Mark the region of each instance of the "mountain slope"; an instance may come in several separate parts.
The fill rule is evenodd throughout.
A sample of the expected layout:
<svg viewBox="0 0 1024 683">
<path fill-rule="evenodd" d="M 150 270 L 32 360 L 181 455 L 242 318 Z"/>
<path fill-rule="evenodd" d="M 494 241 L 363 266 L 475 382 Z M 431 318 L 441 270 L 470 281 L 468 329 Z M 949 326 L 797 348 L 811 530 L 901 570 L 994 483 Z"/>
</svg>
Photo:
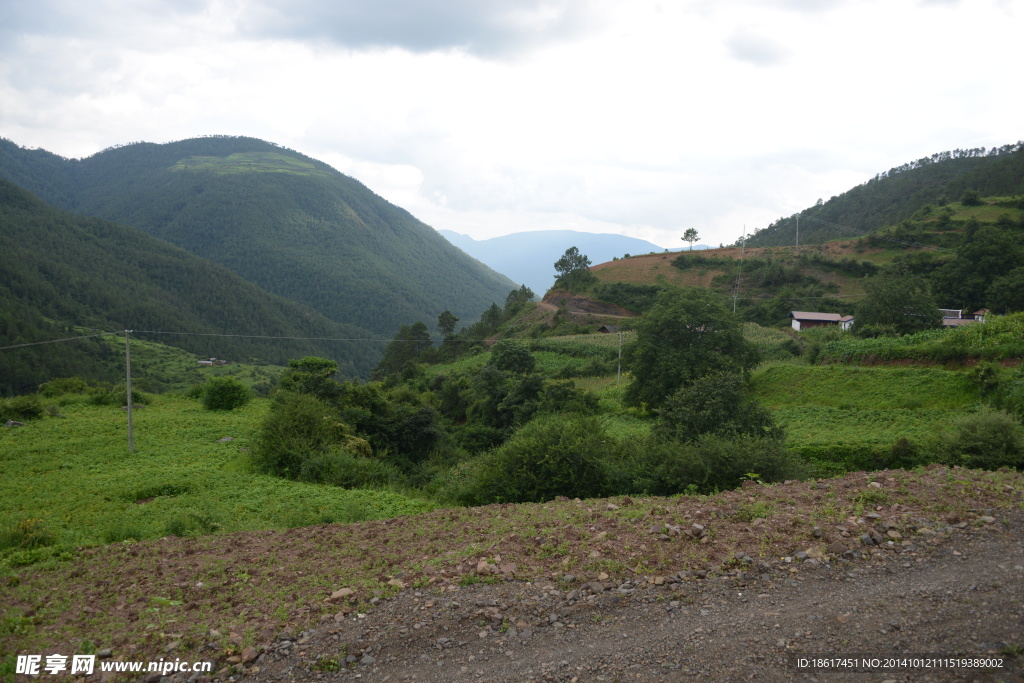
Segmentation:
<svg viewBox="0 0 1024 683">
<path fill-rule="evenodd" d="M 553 285 L 555 274 L 553 263 L 561 257 L 568 248 L 575 246 L 595 264 L 602 263 L 627 254 L 661 253 L 665 251 L 662 247 L 640 239 L 613 234 L 601 234 L 565 230 L 559 231 L 537 231 L 516 233 L 483 240 L 479 240 L 448 230 L 439 230 L 440 234 L 472 257 L 534 290 L 538 294 L 542 294 Z M 695 249 L 706 248 L 702 245 L 695 245 Z"/>
<path fill-rule="evenodd" d="M 812 244 L 834 239 L 849 239 L 887 225 L 894 225 L 908 218 L 927 204 L 940 205 L 959 200 L 968 190 L 978 191 L 982 196 L 1009 196 L 1024 194 L 1024 142 L 987 151 L 983 148 L 939 153 L 890 170 L 846 192 L 799 213 L 799 223 L 796 215 L 781 219 L 747 238 L 747 246 L 783 246 L 795 244 L 799 226 L 799 244 Z"/>
<path fill-rule="evenodd" d="M 370 331 L 334 322 L 307 307 L 266 292 L 227 269 L 137 230 L 99 219 L 83 217 L 54 209 L 14 184 L 0 179 L 0 236 L 5 246 L 0 252 L 0 347 L 80 334 L 74 325 L 104 331 L 137 330 L 137 335 L 178 346 L 202 356 L 240 359 L 252 357 L 283 364 L 289 359 L 313 354 L 337 358 L 345 375 L 366 375 L 383 347 Z M 58 375 L 80 374 L 96 378 L 107 377 L 105 352 L 85 341 L 58 346 L 36 346 L 0 353 L 1 393 L 18 393 Z M 348 339 L 353 341 L 266 340 L 216 336 L 225 334 Z M 146 331 L 192 333 L 187 335 L 146 335 Z"/>
<path fill-rule="evenodd" d="M 227 267 L 267 290 L 310 306 L 331 319 L 387 334 L 414 320 L 430 321 L 447 308 L 463 319 L 474 319 L 494 301 L 501 301 L 516 284 L 466 256 L 409 213 L 383 200 L 357 181 L 316 160 L 260 140 L 237 137 L 209 137 L 164 144 L 140 143 L 109 149 L 82 160 L 66 160 L 37 151 L 22 150 L 9 141 L 0 142 L 0 173 L 60 207 L 133 226 Z"/>
</svg>

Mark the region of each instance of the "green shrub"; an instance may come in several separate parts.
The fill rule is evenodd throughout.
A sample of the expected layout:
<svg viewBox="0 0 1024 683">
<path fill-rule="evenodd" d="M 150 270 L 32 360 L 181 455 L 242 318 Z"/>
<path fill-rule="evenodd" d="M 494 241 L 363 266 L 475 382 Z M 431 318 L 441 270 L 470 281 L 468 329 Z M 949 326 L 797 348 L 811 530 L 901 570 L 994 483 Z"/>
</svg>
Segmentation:
<svg viewBox="0 0 1024 683">
<path fill-rule="evenodd" d="M 298 479 L 306 482 L 326 484 L 347 488 L 372 488 L 400 484 L 403 480 L 402 473 L 392 464 L 374 458 L 362 457 L 341 449 L 335 449 L 328 452 L 315 454 L 304 461 L 299 470 Z"/>
<path fill-rule="evenodd" d="M 197 512 L 191 512 L 187 514 L 176 516 L 166 522 L 164 529 L 167 534 L 182 537 L 190 535 L 201 535 L 214 533 L 224 527 L 218 515 L 208 510 Z"/>
<path fill-rule="evenodd" d="M 252 392 L 243 384 L 235 378 L 225 376 L 223 377 L 212 377 L 207 380 L 204 386 L 202 398 L 204 407 L 209 410 L 231 410 L 243 406 L 251 400 Z"/>
<path fill-rule="evenodd" d="M 130 502 L 135 502 L 153 499 L 161 496 L 166 497 L 178 496 L 189 493 L 190 487 L 186 484 L 160 483 L 162 484 L 149 484 L 132 490 L 126 494 L 125 499 Z"/>
<path fill-rule="evenodd" d="M 255 464 L 260 470 L 288 478 L 298 478 L 306 461 L 339 448 L 368 457 L 371 451 L 369 444 L 353 435 L 350 427 L 342 421 L 336 408 L 313 396 L 290 392 L 281 392 L 275 398 L 271 409 L 263 423 L 255 451 Z"/>
<path fill-rule="evenodd" d="M 986 394 L 994 407 L 1004 410 L 1013 415 L 1019 420 L 1024 420 L 1024 365 L 1020 365 L 1011 373 L 1001 373 L 998 381 Z"/>
<path fill-rule="evenodd" d="M 110 406 L 125 406 L 126 402 L 127 390 L 125 385 L 121 385 L 110 389 L 97 389 L 89 398 L 88 402 L 93 405 Z M 151 397 L 138 390 L 133 388 L 131 393 L 133 405 L 147 405 L 151 403 Z"/>
<path fill-rule="evenodd" d="M 165 524 L 165 530 L 168 535 L 179 537 L 179 538 L 184 537 L 188 534 L 189 529 L 187 521 L 182 517 L 174 517 Z"/>
<path fill-rule="evenodd" d="M 1005 411 L 984 408 L 975 413 L 963 416 L 953 421 L 952 434 L 942 442 L 940 448 L 948 464 L 985 469 L 996 469 L 1003 466 L 1018 467 L 1024 464 L 1024 431 L 1018 421 Z"/>
<path fill-rule="evenodd" d="M 136 526 L 122 520 L 118 520 L 110 524 L 103 529 L 101 535 L 103 542 L 109 544 L 116 543 L 128 540 L 138 541 L 146 539 L 143 531 Z"/>
<path fill-rule="evenodd" d="M 890 446 L 860 443 L 836 443 L 823 445 L 795 446 L 792 449 L 795 454 L 815 467 L 816 473 L 821 476 L 831 476 L 853 471 L 870 471 L 899 468 L 910 468 L 934 462 L 937 458 L 930 448 L 924 447 L 905 437 L 900 437 Z"/>
<path fill-rule="evenodd" d="M 772 416 L 757 400 L 747 397 L 744 379 L 739 374 L 716 372 L 697 379 L 691 385 L 680 388 L 657 410 L 658 418 L 653 431 L 657 437 L 686 442 L 696 441 L 703 434 L 718 434 L 724 436 L 744 435 L 759 436 L 781 439 L 784 435 L 782 429 L 777 426 Z"/>
<path fill-rule="evenodd" d="M 44 409 L 37 395 L 25 395 L 23 396 L 17 396 L 3 400 L 0 404 L 0 424 L 5 423 L 9 420 L 22 421 L 27 421 L 37 419 L 43 416 Z"/>
<path fill-rule="evenodd" d="M 54 544 L 56 540 L 54 535 L 47 529 L 42 519 L 36 518 L 19 520 L 16 524 L 0 529 L 0 551 L 13 550 L 29 550 Z"/>
<path fill-rule="evenodd" d="M 468 486 L 462 495 L 464 502 L 479 504 L 499 502 L 543 502 L 559 496 L 576 497 L 595 497 L 605 492 L 604 461 L 613 457 L 619 446 L 606 435 L 602 424 L 594 417 L 553 415 L 538 418 L 519 430 L 503 445 L 481 457 L 470 471 Z"/>
<path fill-rule="evenodd" d="M 462 448 L 472 453 L 476 453 L 497 446 L 503 442 L 506 437 L 505 432 L 501 429 L 477 422 L 468 422 L 457 427 L 453 435 L 455 442 Z"/>
<path fill-rule="evenodd" d="M 514 339 L 501 339 L 491 348 L 491 363 L 501 371 L 519 374 L 528 374 L 532 372 L 535 366 L 535 360 L 527 346 L 523 343 Z"/>
<path fill-rule="evenodd" d="M 67 394 L 80 394 L 88 392 L 91 387 L 87 381 L 78 377 L 68 377 L 64 378 L 55 378 L 40 385 L 38 393 L 44 397 L 53 398 Z"/>
<path fill-rule="evenodd" d="M 630 440 L 625 456 L 609 469 L 611 485 L 618 493 L 644 493 L 654 495 L 672 495 L 680 493 L 707 493 L 734 488 L 754 474 L 761 481 L 768 482 L 800 477 L 807 472 L 805 464 L 789 452 L 781 440 L 743 435 L 729 437 L 713 434 L 705 434 L 692 442 L 686 443 L 649 438 Z"/>
</svg>

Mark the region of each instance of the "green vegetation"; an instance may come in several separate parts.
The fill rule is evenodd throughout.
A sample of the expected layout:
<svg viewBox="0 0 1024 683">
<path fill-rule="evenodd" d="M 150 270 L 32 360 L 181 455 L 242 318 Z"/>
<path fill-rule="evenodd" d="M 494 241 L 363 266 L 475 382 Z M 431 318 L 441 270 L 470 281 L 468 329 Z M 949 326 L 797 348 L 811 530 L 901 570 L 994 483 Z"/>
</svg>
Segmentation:
<svg viewBox="0 0 1024 683">
<path fill-rule="evenodd" d="M 301 526 L 326 522 L 389 517 L 432 509 L 433 503 L 383 490 L 349 490 L 306 483 L 253 472 L 249 457 L 256 440 L 256 433 L 269 408 L 268 399 L 257 399 L 232 411 L 206 411 L 197 400 L 164 395 L 136 411 L 133 419 L 135 452 L 128 453 L 125 414 L 117 407 L 92 405 L 84 396 L 76 400 L 71 395 L 61 407 L 62 417 L 44 416 L 21 427 L 0 430 L 0 537 L 0 557 L 11 567 L 55 557 L 78 546 L 127 540 Z"/>
<path fill-rule="evenodd" d="M 213 377 L 207 380 L 203 388 L 203 406 L 210 410 L 231 410 L 243 406 L 251 400 L 252 396 L 251 390 L 237 379 L 226 377 Z"/>
<path fill-rule="evenodd" d="M 800 244 L 815 244 L 839 237 L 849 239 L 857 234 L 836 234 L 837 226 L 857 226 L 861 232 L 898 224 L 923 211 L 961 199 L 966 191 L 974 191 L 983 196 L 1012 195 L 1024 194 L 1024 147 L 1019 143 L 988 150 L 983 148 L 942 152 L 892 169 L 844 193 L 799 213 Z M 791 216 L 780 220 L 748 237 L 747 247 L 788 245 L 796 243 L 797 216 Z"/>
<path fill-rule="evenodd" d="M 457 475 L 467 481 L 452 495 L 461 502 L 471 504 L 498 502 L 544 502 L 559 496 L 597 497 L 607 491 L 604 463 L 612 459 L 617 447 L 605 434 L 600 422 L 592 417 L 551 415 L 536 419 L 520 430 L 503 445 L 487 453 Z"/>
<path fill-rule="evenodd" d="M 299 157 L 277 152 L 248 152 L 246 153 L 233 153 L 226 156 L 195 156 L 182 160 L 170 167 L 172 170 L 207 171 L 220 174 L 231 173 L 287 173 L 306 176 L 316 175 L 330 177 L 329 171 Z"/>
<path fill-rule="evenodd" d="M 961 363 L 973 359 L 995 360 L 1024 357 L 1024 313 L 1016 313 L 1011 315 L 996 317 L 981 325 L 975 324 L 947 330 L 942 329 L 930 330 L 902 336 L 885 336 L 874 338 L 847 337 L 831 341 L 824 345 L 818 358 L 819 362 L 838 363 L 871 363 L 907 360 L 924 363 Z"/>
<path fill-rule="evenodd" d="M 984 395 L 978 373 L 934 368 L 911 368 L 836 366 L 813 367 L 773 364 L 753 374 L 752 393 L 766 405 L 786 431 L 789 448 L 817 467 L 830 472 L 912 466 L 932 462 L 990 467 L 1018 465 L 1022 453 L 1015 433 L 1020 434 L 1020 424 L 1007 413 L 978 406 Z M 998 395 L 1001 388 L 1015 386 L 1015 378 L 989 375 L 989 395 Z M 979 439 L 980 425 L 987 425 L 986 439 Z"/>
<path fill-rule="evenodd" d="M 229 336 L 238 334 L 329 339 L 370 339 L 369 331 L 333 322 L 309 309 L 264 291 L 226 269 L 136 230 L 51 209 L 13 184 L 0 179 L 0 231 L 6 245 L 0 256 L 0 347 L 133 329 L 134 336 L 173 344 L 192 353 L 192 367 L 197 356 L 284 364 L 288 358 L 315 353 L 344 358 L 348 375 L 368 371 L 379 350 L 371 344 L 346 341 L 302 341 Z M 0 353 L 0 394 L 26 393 L 51 378 L 74 375 L 111 382 L 120 372 L 113 357 L 120 352 L 123 361 L 123 338 L 95 336 L 61 345 L 59 354 L 48 346 L 28 346 Z M 144 330 L 175 334 L 151 334 Z"/>
<path fill-rule="evenodd" d="M 655 306 L 636 323 L 636 340 L 628 348 L 626 356 L 634 379 L 625 392 L 626 404 L 638 406 L 642 404 L 657 407 L 679 388 L 715 371 L 747 372 L 757 364 L 756 349 L 743 338 L 740 321 L 722 306 L 717 297 L 702 289 L 667 291 L 660 295 Z"/>
<path fill-rule="evenodd" d="M 105 150 L 90 157 L 74 161 L 21 148 L 0 139 L 0 174 L 55 206 L 133 227 L 222 266 L 266 291 L 299 303 L 338 324 L 371 331 L 375 337 L 390 335 L 409 320 L 431 320 L 446 308 L 462 320 L 474 320 L 492 301 L 499 301 L 514 283 L 463 254 L 431 228 L 375 194 L 360 183 L 309 157 L 254 138 L 221 136 L 200 138 L 165 144 L 138 143 Z M 365 344 L 326 355 L 322 345 L 316 353 L 340 360 L 344 370 L 352 357 L 361 360 L 348 375 L 365 375 L 384 348 Z M 290 336 L 252 323 L 235 333 Z M 326 332 L 291 336 L 365 338 L 366 335 L 347 333 Z M 220 287 L 202 288 L 207 300 L 215 304 Z M 169 281 L 187 285 L 187 277 L 174 275 Z M 119 310 L 109 306 L 99 309 L 110 315 Z M 310 354 L 309 347 L 290 357 Z M 309 313 L 291 317 L 295 320 L 309 318 Z"/>
<path fill-rule="evenodd" d="M 591 274 L 589 270 L 591 262 L 587 256 L 580 253 L 577 247 L 573 246 L 566 250 L 562 257 L 553 264 L 556 272 L 556 279 L 552 289 L 571 291 L 584 291 L 596 282 L 596 277 Z"/>
<path fill-rule="evenodd" d="M 855 332 L 860 336 L 902 335 L 930 329 L 938 329 L 941 325 L 941 316 L 936 302 L 925 279 L 897 269 L 890 269 L 884 273 L 870 278 L 865 285 L 868 294 L 857 304 Z"/>
<path fill-rule="evenodd" d="M 285 369 L 253 363 L 197 368 L 194 355 L 133 337 L 134 387 L 136 453 L 125 449 L 124 387 L 117 384 L 124 351 L 117 335 L 96 336 L 70 345 L 110 373 L 43 380 L 38 392 L 3 400 L 2 415 L 27 424 L 0 432 L 0 465 L 14 474 L 0 483 L 0 555 L 9 567 L 69 557 L 73 546 L 176 535 L 197 535 L 404 514 L 446 505 L 551 501 L 555 497 L 710 493 L 748 481 L 767 482 L 848 471 L 941 463 L 990 468 L 1024 465 L 1024 370 L 1010 365 L 1024 354 L 1024 313 L 992 317 L 984 324 L 894 336 L 935 324 L 933 293 L 953 279 L 978 296 L 990 296 L 977 282 L 979 262 L 1012 284 L 1022 254 L 1013 244 L 1014 219 L 978 226 L 956 212 L 985 211 L 996 200 L 978 195 L 975 206 L 922 210 L 899 230 L 925 225 L 949 250 L 936 257 L 916 250 L 871 261 L 837 257 L 825 247 L 797 255 L 768 250 L 743 262 L 689 252 L 674 258 L 672 273 L 702 277 L 711 289 L 672 287 L 664 277 L 652 282 L 603 282 L 587 269 L 590 260 L 572 248 L 555 264 L 561 288 L 642 312 L 638 318 L 622 318 L 623 334 L 551 335 L 559 329 L 583 330 L 563 300 L 556 316 L 524 286 L 497 297 L 475 322 L 456 332 L 461 313 L 437 305 L 423 320 L 434 321 L 443 341 L 436 345 L 426 322 L 404 320 L 376 363 L 372 382 L 351 380 L 352 357 L 316 355 L 300 345 Z M 335 182 L 324 166 L 284 152 L 253 149 L 175 157 L 161 147 L 130 150 L 144 175 L 156 150 L 190 182 L 255 175 L 313 182 Z M 793 331 L 762 326 L 755 321 L 783 322 L 794 301 L 814 301 L 813 311 L 850 305 L 829 297 L 851 289 L 867 295 L 858 311 L 863 336 L 832 330 Z M 96 316 L 105 295 L 80 267 L 83 296 L 60 307 Z M 62 308 L 47 308 L 43 286 L 26 300 L 39 302 L 38 325 L 63 325 Z M 9 210 L 40 213 L 38 202 L 11 186 Z M 725 299 L 738 281 L 754 296 Z M 95 236 L 122 229 L 92 220 Z M 736 512 L 743 519 L 772 513 L 753 507 Z M 537 551 L 556 556 L 562 546 L 554 539 Z M 887 367 L 882 364 L 909 362 L 946 367 Z M 79 220 L 53 213 L 55 223 Z"/>
</svg>

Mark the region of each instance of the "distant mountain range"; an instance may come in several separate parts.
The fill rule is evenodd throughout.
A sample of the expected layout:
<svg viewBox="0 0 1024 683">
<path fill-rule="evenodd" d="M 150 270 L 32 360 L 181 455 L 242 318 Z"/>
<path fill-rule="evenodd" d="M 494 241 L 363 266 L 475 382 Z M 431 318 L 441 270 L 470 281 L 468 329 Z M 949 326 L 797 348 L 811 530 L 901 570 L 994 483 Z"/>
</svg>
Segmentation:
<svg viewBox="0 0 1024 683">
<path fill-rule="evenodd" d="M 519 284 L 526 284 L 539 296 L 543 295 L 554 282 L 555 272 L 553 265 L 569 248 L 575 246 L 596 265 L 629 254 L 634 255 L 654 252 L 661 253 L 667 250 L 645 240 L 613 234 L 580 232 L 567 230 L 522 232 L 481 240 L 448 230 L 438 230 L 447 240 L 470 256 L 484 263 L 493 269 L 506 275 Z M 692 247 L 696 250 L 710 248 L 702 243 Z M 668 250 L 675 251 L 686 250 L 689 246 Z"/>
<path fill-rule="evenodd" d="M 421 320 L 433 328 L 439 313 L 448 309 L 466 322 L 476 319 L 493 302 L 501 303 L 517 284 L 463 253 L 425 224 L 324 163 L 285 148 L 252 138 L 217 136 L 164 144 L 136 143 L 106 150 L 82 160 L 66 159 L 42 150 L 26 150 L 7 140 L 0 140 L 0 176 L 30 191 L 56 207 L 134 227 L 223 266 L 270 292 L 303 304 L 335 322 L 359 328 L 375 336 L 392 336 L 401 325 Z"/>
</svg>

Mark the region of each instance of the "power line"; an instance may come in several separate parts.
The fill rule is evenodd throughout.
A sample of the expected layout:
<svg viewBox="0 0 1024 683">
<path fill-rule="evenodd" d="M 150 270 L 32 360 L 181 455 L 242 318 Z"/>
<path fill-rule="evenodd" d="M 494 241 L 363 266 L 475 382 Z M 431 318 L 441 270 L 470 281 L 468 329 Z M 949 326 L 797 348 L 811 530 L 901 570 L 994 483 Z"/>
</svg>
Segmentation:
<svg viewBox="0 0 1024 683">
<path fill-rule="evenodd" d="M 237 334 L 221 333 L 206 333 L 175 331 L 131 330 L 133 334 L 168 335 L 238 338 L 302 341 L 335 341 L 381 343 L 403 342 L 418 343 L 429 341 L 433 343 L 433 339 L 358 338 L 306 337 Z M 115 336 L 122 333 L 110 332 L 103 332 L 84 336 L 47 340 L 0 347 L 0 351 L 32 346 L 79 340 L 102 336 Z M 455 339 L 459 342 L 487 342 L 489 338 L 479 339 Z"/>
<path fill-rule="evenodd" d="M 135 334 L 149 334 L 195 336 L 226 337 L 283 340 L 310 341 L 347 341 L 352 342 L 369 341 L 373 342 L 390 341 L 394 341 L 390 339 L 358 338 L 307 337 L 285 336 L 258 335 L 217 333 L 178 332 L 143 330 L 135 330 Z"/>
<path fill-rule="evenodd" d="M 0 351 L 39 345 L 86 339 L 95 337 L 112 335 L 117 334 L 112 332 L 104 332 L 93 334 L 67 338 L 48 340 L 44 341 L 32 342 L 0 347 Z"/>
</svg>

